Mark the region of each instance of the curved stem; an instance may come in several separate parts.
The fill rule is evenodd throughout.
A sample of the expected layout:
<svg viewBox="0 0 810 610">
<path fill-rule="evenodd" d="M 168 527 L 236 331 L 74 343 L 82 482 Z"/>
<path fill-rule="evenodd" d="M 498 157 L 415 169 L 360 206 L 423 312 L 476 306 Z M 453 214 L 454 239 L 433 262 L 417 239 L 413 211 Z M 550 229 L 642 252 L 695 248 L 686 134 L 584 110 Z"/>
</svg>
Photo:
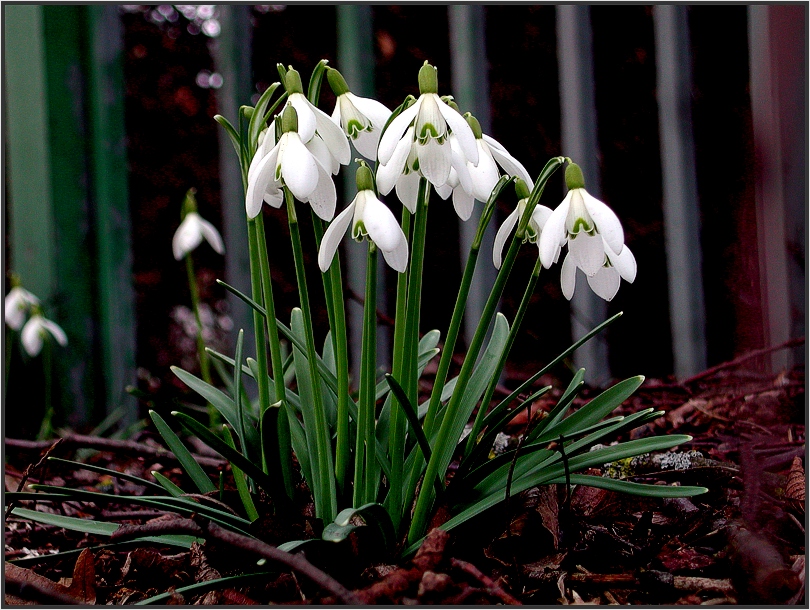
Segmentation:
<svg viewBox="0 0 810 610">
<path fill-rule="evenodd" d="M 185 258 L 188 282 L 191 297 L 192 307 L 195 318 L 197 331 L 196 336 L 197 348 L 201 371 L 202 378 L 207 384 L 212 385 L 210 369 L 210 364 L 205 347 L 203 335 L 203 328 L 200 313 L 200 304 L 199 291 L 191 253 L 186 253 Z M 213 431 L 219 423 L 219 415 L 215 408 L 208 402 L 207 407 L 209 418 L 209 426 Z"/>
</svg>

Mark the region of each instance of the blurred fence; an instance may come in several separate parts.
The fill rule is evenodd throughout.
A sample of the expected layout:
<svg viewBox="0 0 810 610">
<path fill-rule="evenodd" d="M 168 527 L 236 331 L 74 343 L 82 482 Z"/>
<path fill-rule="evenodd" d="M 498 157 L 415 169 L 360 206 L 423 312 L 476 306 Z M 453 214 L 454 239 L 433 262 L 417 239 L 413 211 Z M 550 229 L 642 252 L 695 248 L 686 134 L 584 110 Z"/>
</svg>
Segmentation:
<svg viewBox="0 0 810 610">
<path fill-rule="evenodd" d="M 593 372 L 587 381 L 596 385 L 625 370 L 616 362 L 648 363 L 654 374 L 684 378 L 747 349 L 776 345 L 804 334 L 807 187 L 806 4 L 735 7 L 591 7 L 587 6 L 501 7 L 478 5 L 391 7 L 350 4 L 333 7 L 210 7 L 209 44 L 200 47 L 222 79 L 222 86 L 197 99 L 192 85 L 179 87 L 171 103 L 204 106 L 194 112 L 210 122 L 211 108 L 229 117 L 275 75 L 275 63 L 310 56 L 289 42 L 322 48 L 359 95 L 391 91 L 397 66 L 410 65 L 397 99 L 411 91 L 425 45 L 438 49 L 432 58 L 462 109 L 474 111 L 484 129 L 502 142 L 535 174 L 541 169 L 520 156 L 536 138 L 530 160 L 562 153 L 582 165 L 591 191 L 617 209 L 639 262 L 639 281 L 620 290 L 630 296 L 607 305 L 579 284 L 570 308 L 570 335 L 579 336 L 622 304 L 639 316 L 578 352 L 577 362 Z M 136 405 L 123 389 L 137 380 L 136 366 L 165 368 L 167 363 L 148 361 L 145 328 L 154 343 L 170 341 L 168 334 L 156 337 L 154 319 L 167 317 L 143 292 L 149 288 L 159 297 L 162 284 L 147 282 L 137 263 L 151 250 L 165 251 L 180 210 L 165 194 L 159 208 L 144 195 L 133 150 L 154 125 L 136 122 L 147 105 L 133 106 L 150 77 L 137 81 L 124 68 L 152 48 L 132 30 L 132 15 L 156 11 L 153 26 L 161 53 L 183 53 L 191 26 L 174 36 L 169 20 L 186 19 L 169 5 L 158 7 L 4 5 L 6 271 L 18 272 L 25 286 L 43 298 L 70 338 L 70 347 L 59 355 L 62 402 L 73 423 L 98 419 L 123 403 L 133 419 Z M 247 254 L 238 168 L 223 137 L 212 148 L 220 170 L 210 189 L 211 207 L 221 211 L 227 254 L 222 272 L 230 284 L 247 287 Z M 476 321 L 492 277 L 491 266 L 482 264 L 466 319 Z M 551 287 L 552 311 L 542 304 L 531 337 L 558 337 L 569 329 L 543 328 L 543 317 L 567 306 Z M 174 224 L 151 236 L 138 226 L 145 205 Z M 361 295 L 364 258 L 347 248 L 349 288 Z M 804 350 L 776 351 L 768 364 L 779 369 L 802 359 Z M 234 328 L 250 328 L 249 314 L 241 302 L 229 302 Z M 651 104 L 634 107 L 628 91 L 647 85 Z M 415 43 L 395 23 L 418 25 L 429 42 Z M 462 253 L 474 227 L 472 220 L 457 228 Z M 313 24 L 336 24 L 331 37 L 315 33 Z M 266 57 L 268 44 L 284 45 L 284 57 Z M 353 180 L 345 179 L 344 201 L 350 201 Z M 273 36 L 261 35 L 268 22 L 278 24 Z M 333 11 L 315 21 L 306 11 Z M 193 185 L 169 182 L 178 193 Z M 640 124 L 650 129 L 642 136 L 633 131 Z"/>
</svg>

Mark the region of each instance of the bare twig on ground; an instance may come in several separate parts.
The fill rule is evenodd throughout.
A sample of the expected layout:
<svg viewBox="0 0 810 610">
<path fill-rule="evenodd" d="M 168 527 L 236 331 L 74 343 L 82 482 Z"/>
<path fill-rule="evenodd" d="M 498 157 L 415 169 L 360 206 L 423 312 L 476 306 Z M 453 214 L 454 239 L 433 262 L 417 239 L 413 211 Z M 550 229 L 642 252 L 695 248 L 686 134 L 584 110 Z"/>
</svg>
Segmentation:
<svg viewBox="0 0 810 610">
<path fill-rule="evenodd" d="M 794 338 L 779 345 L 760 349 L 749 352 L 730 361 L 725 362 L 705 370 L 681 382 L 681 385 L 687 385 L 710 376 L 722 370 L 729 368 L 733 368 L 751 359 L 765 355 L 772 352 L 802 345 L 805 341 L 804 337 Z"/>
<path fill-rule="evenodd" d="M 53 451 L 63 443 L 64 439 L 57 439 L 55 442 L 45 441 L 50 444 L 48 448 L 36 463 L 27 467 L 24 472 L 19 483 L 16 491 L 21 492 L 30 476 L 33 472 L 42 466 L 46 459 L 50 456 Z M 4 515 L 4 521 L 7 520 L 14 507 L 14 501 L 10 501 Z"/>
<path fill-rule="evenodd" d="M 302 555 L 294 555 L 255 539 L 232 532 L 199 517 L 197 520 L 179 519 L 168 521 L 157 521 L 141 525 L 123 525 L 109 538 L 114 542 L 127 540 L 146 535 L 173 534 L 187 534 L 214 539 L 229 546 L 281 563 L 305 576 L 347 605 L 359 605 L 363 602 L 353 593 L 333 578 L 308 562 Z"/>
<path fill-rule="evenodd" d="M 505 591 L 490 578 L 484 574 L 473 565 L 465 561 L 454 558 L 451 561 L 451 565 L 478 580 L 484 587 L 488 594 L 499 599 L 504 603 L 510 605 L 521 605 L 518 600 Z"/>
<path fill-rule="evenodd" d="M 173 453 L 160 447 L 153 447 L 149 445 L 132 441 L 74 434 L 60 438 L 62 448 L 82 448 L 133 454 L 140 456 L 178 461 Z M 53 443 L 49 441 L 34 441 L 8 438 L 4 440 L 7 447 L 31 451 L 38 451 L 48 447 Z M 228 462 L 223 459 L 218 459 L 192 454 L 195 459 L 200 465 L 218 468 L 224 467 Z"/>
</svg>

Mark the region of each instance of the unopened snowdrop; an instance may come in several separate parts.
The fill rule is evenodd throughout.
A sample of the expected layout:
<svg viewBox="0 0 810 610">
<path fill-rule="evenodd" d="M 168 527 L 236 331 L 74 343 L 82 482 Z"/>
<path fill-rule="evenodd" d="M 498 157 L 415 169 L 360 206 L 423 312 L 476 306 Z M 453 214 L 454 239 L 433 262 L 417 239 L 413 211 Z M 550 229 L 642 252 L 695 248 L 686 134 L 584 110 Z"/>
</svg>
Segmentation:
<svg viewBox="0 0 810 610">
<path fill-rule="evenodd" d="M 183 220 L 175 233 L 172 241 L 173 253 L 176 260 L 180 260 L 186 255 L 198 247 L 204 238 L 218 254 L 224 254 L 224 245 L 221 235 L 213 225 L 198 214 L 194 188 L 187 192 L 183 207 Z"/>
<path fill-rule="evenodd" d="M 39 305 L 40 301 L 35 295 L 21 286 L 16 275 L 12 275 L 11 280 L 12 287 L 6 296 L 4 301 L 5 309 L 5 322 L 11 329 L 19 331 L 23 326 L 27 315 L 33 307 Z"/>
<path fill-rule="evenodd" d="M 383 182 L 389 190 L 397 182 L 396 174 L 411 172 L 417 169 L 434 187 L 441 187 L 447 183 L 453 164 L 453 152 L 449 137 L 451 132 L 455 134 L 465 159 L 474 165 L 478 164 L 479 157 L 474 135 L 465 119 L 439 97 L 436 68 L 425 62 L 419 73 L 420 97 L 393 119 L 381 138 L 378 151 L 379 162 L 382 166 L 378 171 L 378 183 L 383 194 L 387 192 L 382 186 Z M 385 173 L 395 174 L 393 181 Z"/>
<path fill-rule="evenodd" d="M 310 204 L 317 215 L 324 220 L 331 220 L 334 215 L 336 200 L 336 191 L 331 175 L 331 166 L 328 170 L 305 144 L 298 128 L 298 115 L 294 105 L 288 104 L 283 111 L 281 120 L 282 134 L 277 143 L 268 151 L 269 146 L 274 140 L 266 141 L 272 136 L 267 132 L 252 162 L 248 172 L 248 186 L 246 196 L 246 213 L 251 218 L 256 217 L 261 210 L 262 200 L 275 207 L 281 207 L 283 202 L 282 187 L 286 186 L 298 200 Z M 329 125 L 336 127 L 329 119 Z M 346 139 L 340 131 L 340 138 Z"/>
<path fill-rule="evenodd" d="M 516 194 L 519 198 L 518 204 L 514 211 L 504 220 L 495 237 L 493 248 L 493 263 L 496 268 L 501 268 L 503 248 L 509 235 L 523 216 L 530 193 L 530 188 L 523 178 L 518 178 L 515 183 Z M 540 205 L 536 205 L 527 226 L 525 239 L 532 243 L 538 243 L 544 227 L 552 213 L 550 208 Z"/>
<path fill-rule="evenodd" d="M 61 346 L 66 346 L 68 342 L 67 337 L 62 328 L 52 321 L 43 317 L 39 308 L 35 306 L 31 317 L 25 324 L 22 330 L 21 336 L 21 340 L 23 347 L 28 355 L 32 357 L 36 356 L 41 352 L 44 342 L 49 336 L 56 340 Z"/>
<path fill-rule="evenodd" d="M 387 206 L 378 199 L 374 191 L 372 171 L 362 162 L 356 173 L 357 195 L 347 208 L 337 216 L 324 233 L 318 256 L 319 268 L 325 272 L 330 266 L 338 246 L 344 234 L 351 224 L 351 237 L 357 241 L 361 241 L 365 238 L 373 242 L 382 253 L 389 266 L 401 273 L 405 271 L 408 261 L 408 246 L 406 237 L 394 216 Z"/>
<path fill-rule="evenodd" d="M 573 271 L 570 267 L 581 269 L 589 279 L 589 284 L 600 297 L 610 300 L 615 294 L 606 288 L 613 285 L 619 276 L 631 282 L 635 279 L 636 263 L 632 254 L 624 254 L 624 236 L 621 224 L 614 212 L 606 205 L 589 194 L 584 187 L 584 178 L 578 165 L 572 163 L 566 168 L 565 179 L 569 191 L 562 203 L 556 208 L 547 221 L 539 243 L 541 262 L 547 269 L 558 259 L 562 246 L 568 244 L 568 254 L 564 262 L 565 274 L 561 279 L 564 292 L 569 299 L 573 292 Z M 620 267 L 615 275 L 612 271 L 606 275 L 603 270 L 618 263 Z"/>
<path fill-rule="evenodd" d="M 337 98 L 335 108 L 332 115 L 332 120 L 341 127 L 343 131 L 351 141 L 358 152 L 369 160 L 377 160 L 377 150 L 383 128 L 391 115 L 391 111 L 383 104 L 373 99 L 356 96 L 352 93 L 340 72 L 332 68 L 327 68 L 327 78 L 330 85 Z"/>
</svg>

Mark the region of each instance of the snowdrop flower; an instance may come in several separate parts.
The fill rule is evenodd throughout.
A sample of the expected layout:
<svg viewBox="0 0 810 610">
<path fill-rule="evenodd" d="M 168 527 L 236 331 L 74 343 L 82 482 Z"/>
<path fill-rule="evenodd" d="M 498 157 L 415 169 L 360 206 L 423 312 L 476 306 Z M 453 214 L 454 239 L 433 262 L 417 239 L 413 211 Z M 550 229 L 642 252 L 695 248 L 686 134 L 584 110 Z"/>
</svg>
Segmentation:
<svg viewBox="0 0 810 610">
<path fill-rule="evenodd" d="M 288 94 L 287 106 L 292 106 L 296 111 L 298 119 L 298 126 L 296 130 L 302 142 L 307 144 L 318 133 L 336 160 L 343 165 L 348 165 L 351 160 L 351 150 L 348 141 L 341 128 L 325 113 L 312 104 L 305 96 L 299 73 L 290 67 L 285 74 L 285 87 Z"/>
<path fill-rule="evenodd" d="M 624 244 L 624 236 L 621 224 L 614 212 L 606 205 L 589 194 L 584 187 L 584 180 L 580 167 L 572 163 L 566 169 L 565 177 L 569 192 L 561 204 L 553 211 L 546 224 L 539 243 L 541 261 L 544 267 L 548 268 L 558 259 L 561 248 L 567 243 L 571 262 L 591 278 L 602 269 L 607 259 L 607 248 L 615 255 L 621 255 Z"/>
<path fill-rule="evenodd" d="M 42 349 L 44 341 L 49 335 L 55 339 L 61 346 L 67 346 L 67 337 L 63 330 L 55 323 L 43 317 L 38 308 L 34 308 L 34 313 L 22 329 L 21 338 L 22 345 L 29 356 L 34 357 L 38 355 Z"/>
<path fill-rule="evenodd" d="M 19 284 L 19 280 L 15 274 L 11 278 L 12 287 L 5 298 L 5 323 L 12 329 L 18 331 L 21 329 L 25 321 L 26 314 L 35 306 L 39 305 L 40 301 L 34 294 L 23 288 Z"/>
<path fill-rule="evenodd" d="M 464 118 L 438 96 L 438 82 L 435 68 L 426 62 L 419 71 L 420 97 L 391 121 L 381 138 L 378 151 L 379 162 L 385 167 L 392 163 L 395 167 L 414 153 L 416 163 L 409 163 L 410 168 L 417 168 L 426 179 L 437 188 L 444 185 L 448 180 L 452 166 L 452 150 L 448 137 L 452 131 L 457 137 L 459 146 L 466 159 L 474 165 L 478 164 L 478 151 L 472 131 Z"/>
<path fill-rule="evenodd" d="M 352 142 L 359 153 L 368 159 L 377 160 L 377 149 L 382 131 L 392 113 L 386 106 L 376 100 L 360 97 L 351 93 L 346 82 L 340 72 L 332 68 L 327 68 L 327 78 L 333 91 L 337 97 L 335 108 L 331 118 L 339 126 Z"/>
<path fill-rule="evenodd" d="M 531 184 L 531 178 L 522 164 L 509 154 L 503 146 L 495 140 L 482 132 L 480 124 L 469 112 L 464 115 L 473 132 L 479 156 L 479 164 L 475 165 L 463 158 L 461 151 L 458 147 L 458 141 L 454 134 L 450 135 L 451 145 L 462 161 L 469 176 L 465 185 L 464 176 L 455 163 L 446 184 L 442 187 L 437 188 L 437 192 L 446 200 L 452 187 L 454 207 L 462 220 L 467 220 L 472 212 L 474 200 L 487 202 L 500 177 L 499 165 L 509 175 L 522 179 L 526 184 Z"/>
<path fill-rule="evenodd" d="M 172 240 L 173 253 L 176 260 L 180 260 L 200 245 L 204 238 L 218 254 L 224 254 L 224 245 L 221 235 L 211 223 L 205 220 L 198 214 L 195 196 L 196 191 L 192 188 L 187 192 L 183 208 L 184 217 Z"/>
<path fill-rule="evenodd" d="M 340 241 L 351 224 L 351 237 L 357 241 L 361 241 L 365 238 L 375 244 L 390 267 L 401 273 L 406 270 L 408 259 L 408 247 L 407 240 L 401 228 L 389 208 L 377 198 L 373 189 L 372 172 L 363 161 L 356 175 L 358 193 L 349 206 L 335 218 L 324 233 L 318 256 L 319 267 L 324 272 L 329 268 Z"/>
<path fill-rule="evenodd" d="M 246 213 L 251 218 L 256 217 L 261 210 L 262 200 L 275 207 L 281 207 L 283 200 L 282 187 L 286 186 L 297 199 L 310 204 L 317 215 L 324 220 L 331 220 L 334 215 L 336 203 L 336 190 L 331 177 L 331 163 L 329 169 L 325 168 L 319 158 L 306 146 L 298 129 L 297 111 L 293 105 L 288 104 L 282 114 L 282 135 L 276 144 L 270 133 L 266 134 L 251 163 L 248 173 L 248 186 L 246 196 Z M 331 127 L 337 127 L 329 120 Z M 314 132 L 309 140 L 314 138 Z"/>
<path fill-rule="evenodd" d="M 519 199 L 516 209 L 504 220 L 495 237 L 493 248 L 493 263 L 496 268 L 501 268 L 503 248 L 509 235 L 524 214 L 530 193 L 529 185 L 521 178 L 517 178 L 515 185 L 515 189 Z M 527 226 L 525 239 L 532 243 L 538 243 L 545 225 L 553 212 L 550 208 L 540 205 L 536 205 Z"/>
<path fill-rule="evenodd" d="M 631 283 L 635 280 L 637 268 L 636 261 L 630 249 L 625 245 L 620 254 L 616 254 L 605 240 L 604 247 L 606 257 L 603 265 L 593 276 L 587 276 L 587 280 L 590 287 L 597 295 L 607 301 L 611 301 L 618 291 L 621 279 Z M 564 259 L 561 269 L 561 286 L 564 295 L 569 301 L 572 297 L 575 289 L 576 279 L 576 265 L 573 261 L 570 251 Z"/>
</svg>

